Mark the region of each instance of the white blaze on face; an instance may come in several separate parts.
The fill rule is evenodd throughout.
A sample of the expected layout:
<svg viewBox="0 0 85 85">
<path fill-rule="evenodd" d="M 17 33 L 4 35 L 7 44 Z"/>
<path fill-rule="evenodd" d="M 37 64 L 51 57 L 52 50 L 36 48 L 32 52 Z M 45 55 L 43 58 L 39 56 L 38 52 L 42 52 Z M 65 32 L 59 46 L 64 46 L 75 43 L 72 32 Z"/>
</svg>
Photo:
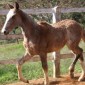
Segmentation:
<svg viewBox="0 0 85 85">
<path fill-rule="evenodd" d="M 14 9 L 10 9 L 10 10 L 7 15 L 6 18 L 5 24 L 4 25 L 1 31 L 3 33 L 5 30 L 5 26 L 6 28 L 7 23 L 15 14 Z"/>
<path fill-rule="evenodd" d="M 14 9 L 10 9 L 10 11 L 8 13 L 6 19 L 7 17 L 6 21 L 7 21 L 12 18 L 13 15 L 14 17 L 15 13 Z"/>
</svg>

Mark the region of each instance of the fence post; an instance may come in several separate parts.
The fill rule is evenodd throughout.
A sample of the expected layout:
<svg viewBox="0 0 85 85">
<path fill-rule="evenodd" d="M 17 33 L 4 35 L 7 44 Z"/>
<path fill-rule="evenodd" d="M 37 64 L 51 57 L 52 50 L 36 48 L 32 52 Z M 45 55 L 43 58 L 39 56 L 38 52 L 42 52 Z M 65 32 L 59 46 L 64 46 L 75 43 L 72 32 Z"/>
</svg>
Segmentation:
<svg viewBox="0 0 85 85">
<path fill-rule="evenodd" d="M 53 65 L 53 76 L 54 78 L 59 76 L 60 74 L 60 52 L 53 52 L 53 58 L 54 56 Z M 61 17 L 60 7 L 57 6 L 53 8 L 53 14 L 52 12 L 53 16 L 53 23 L 55 23 L 59 21 L 60 21 Z"/>
<path fill-rule="evenodd" d="M 53 18 L 53 23 L 55 23 L 61 20 L 61 10 L 59 6 L 57 6 L 53 8 L 53 14 L 52 12 Z"/>
</svg>

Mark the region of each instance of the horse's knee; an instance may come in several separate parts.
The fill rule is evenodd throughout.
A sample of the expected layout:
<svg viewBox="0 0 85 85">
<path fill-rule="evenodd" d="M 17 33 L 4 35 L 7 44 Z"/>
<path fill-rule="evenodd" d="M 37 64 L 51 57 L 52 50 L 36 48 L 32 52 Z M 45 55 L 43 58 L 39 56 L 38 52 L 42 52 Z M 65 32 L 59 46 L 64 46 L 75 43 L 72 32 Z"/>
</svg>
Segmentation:
<svg viewBox="0 0 85 85">
<path fill-rule="evenodd" d="M 21 59 L 19 59 L 17 64 L 20 65 L 24 64 L 26 62 L 32 58 L 33 57 L 28 55 L 30 54 L 26 53 Z"/>
<path fill-rule="evenodd" d="M 83 49 L 79 47 L 77 47 L 73 49 L 74 54 L 81 56 L 81 55 L 83 51 Z"/>
<path fill-rule="evenodd" d="M 75 47 L 77 48 L 73 49 L 74 54 L 76 54 L 76 63 L 78 59 L 81 61 L 85 60 L 84 59 L 82 53 L 83 53 L 83 49 L 79 47 Z"/>
<path fill-rule="evenodd" d="M 47 62 L 42 62 L 42 66 L 43 68 L 47 68 Z"/>
<path fill-rule="evenodd" d="M 46 70 L 48 69 L 47 60 L 47 55 L 46 57 L 44 56 L 39 57 L 41 58 L 42 67 L 45 71 Z"/>
<path fill-rule="evenodd" d="M 83 51 L 80 55 L 79 59 L 82 63 L 84 60 L 83 55 Z"/>
<path fill-rule="evenodd" d="M 17 65 L 21 65 L 25 63 L 23 56 L 22 58 L 18 60 Z"/>
<path fill-rule="evenodd" d="M 22 65 L 24 62 L 21 58 L 18 62 L 18 65 Z"/>
</svg>

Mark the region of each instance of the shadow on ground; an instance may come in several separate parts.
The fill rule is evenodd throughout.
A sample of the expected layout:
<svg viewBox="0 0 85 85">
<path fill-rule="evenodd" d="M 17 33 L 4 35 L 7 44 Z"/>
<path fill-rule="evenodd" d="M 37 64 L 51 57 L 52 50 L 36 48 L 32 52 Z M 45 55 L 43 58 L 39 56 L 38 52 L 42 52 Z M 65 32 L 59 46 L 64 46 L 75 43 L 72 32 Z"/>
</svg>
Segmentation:
<svg viewBox="0 0 85 85">
<path fill-rule="evenodd" d="M 73 79 L 69 79 L 71 78 L 66 75 L 62 76 L 58 77 L 60 78 L 49 78 L 50 80 L 50 85 L 85 85 L 85 81 L 81 82 L 79 82 L 77 81 L 79 77 L 79 75 L 75 75 L 75 78 Z M 42 78 L 39 79 L 32 80 L 28 81 L 31 82 L 29 84 L 21 82 L 20 82 L 9 84 L 6 85 L 44 85 L 43 81 L 45 80 Z"/>
</svg>

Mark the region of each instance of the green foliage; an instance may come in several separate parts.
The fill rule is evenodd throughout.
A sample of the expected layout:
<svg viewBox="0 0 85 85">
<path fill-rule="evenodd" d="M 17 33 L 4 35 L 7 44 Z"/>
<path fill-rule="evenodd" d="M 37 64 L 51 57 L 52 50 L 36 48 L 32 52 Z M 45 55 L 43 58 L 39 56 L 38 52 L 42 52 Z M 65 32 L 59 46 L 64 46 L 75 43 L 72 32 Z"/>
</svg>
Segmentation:
<svg viewBox="0 0 85 85">
<path fill-rule="evenodd" d="M 14 65 L 6 65 L 4 66 L 0 65 L 0 85 L 3 84 L 7 84 L 9 81 L 12 82 L 16 80 L 17 80 L 17 70 L 16 70 Z"/>
<path fill-rule="evenodd" d="M 32 79 L 36 79 L 42 77 L 43 77 L 43 73 L 42 69 L 41 64 L 40 62 L 30 62 L 23 65 L 23 67 L 22 72 L 24 77 L 30 80 Z M 3 84 L 5 84 L 13 82 L 18 81 L 17 69 L 16 69 L 15 65 L 6 65 L 4 66 L 0 65 L 0 85 Z M 48 62 L 49 68 L 49 76 L 52 76 L 52 62 Z"/>
<path fill-rule="evenodd" d="M 85 5 L 85 0 L 58 0 L 58 5 L 62 7 L 84 7 Z"/>
<path fill-rule="evenodd" d="M 85 13 L 84 12 L 82 13 L 75 12 L 73 13 L 65 13 L 61 15 L 61 19 L 72 19 L 78 22 L 85 28 Z"/>
<path fill-rule="evenodd" d="M 12 59 L 22 57 L 24 55 L 24 51 L 25 51 L 23 47 L 22 43 L 17 44 L 16 42 L 15 44 L 11 43 L 13 44 L 8 44 L 0 45 L 0 60 L 3 59 Z"/>
</svg>

